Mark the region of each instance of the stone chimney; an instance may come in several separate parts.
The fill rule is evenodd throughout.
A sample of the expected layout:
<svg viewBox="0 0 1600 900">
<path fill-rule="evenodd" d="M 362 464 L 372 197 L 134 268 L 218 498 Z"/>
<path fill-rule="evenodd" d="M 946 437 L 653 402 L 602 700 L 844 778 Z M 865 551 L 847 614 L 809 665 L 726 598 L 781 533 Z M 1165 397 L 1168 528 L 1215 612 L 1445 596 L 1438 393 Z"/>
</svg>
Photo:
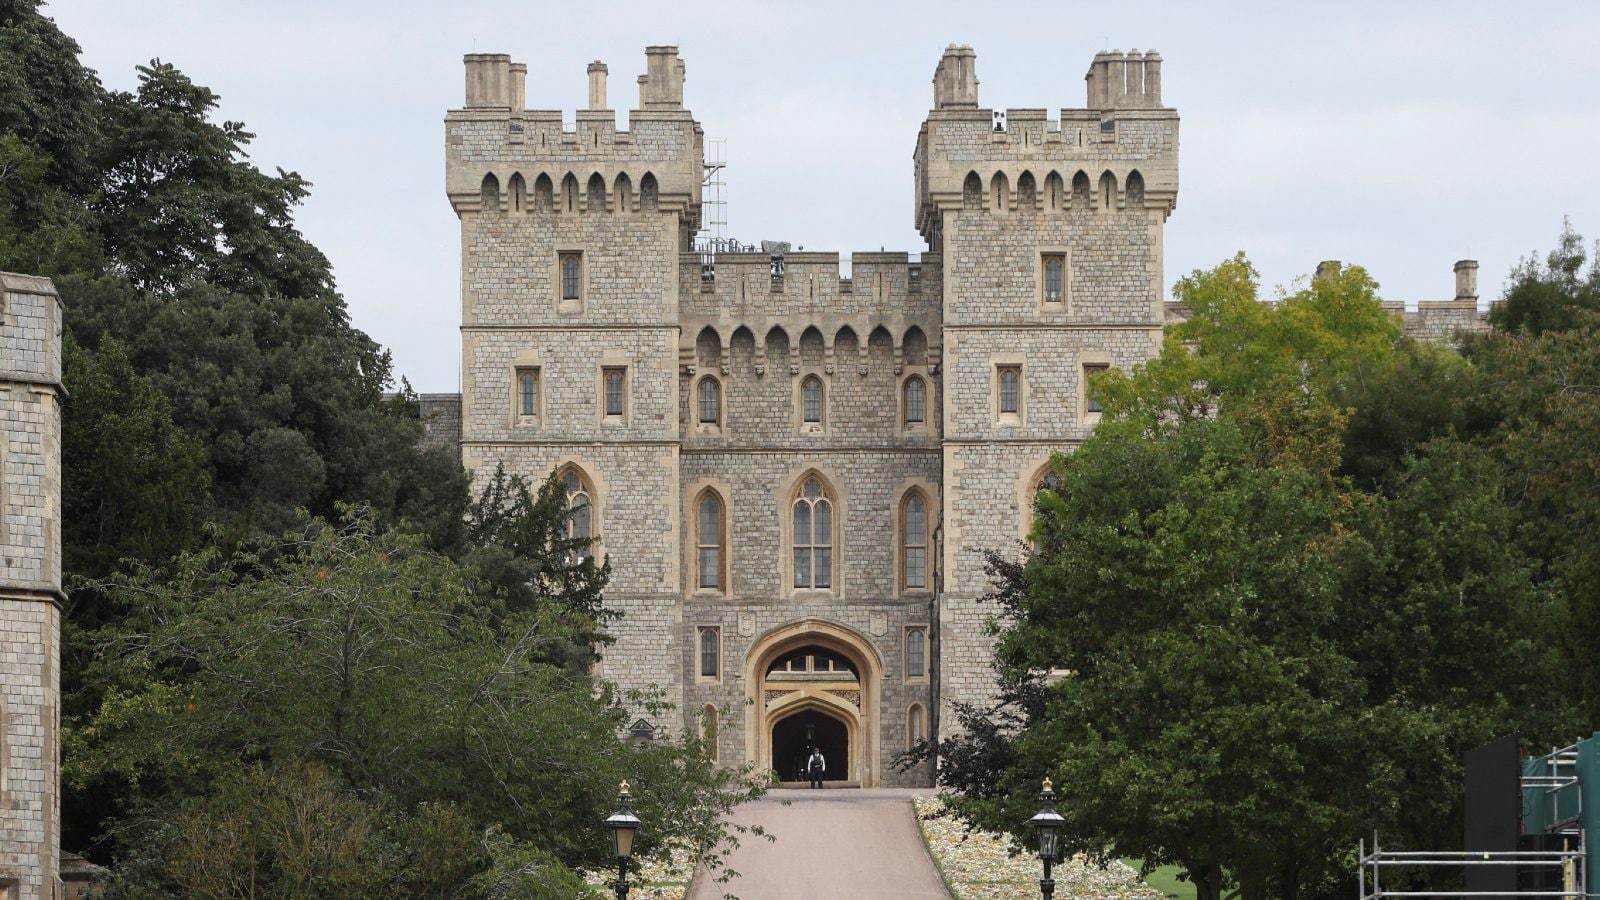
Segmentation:
<svg viewBox="0 0 1600 900">
<path fill-rule="evenodd" d="M 643 109 L 682 109 L 683 87 L 686 75 L 686 65 L 678 57 L 678 48 L 674 46 L 651 46 L 646 48 L 647 60 L 647 72 L 641 82 L 641 100 Z"/>
<path fill-rule="evenodd" d="M 527 65 L 520 63 L 511 63 L 508 68 L 510 92 L 510 107 L 515 112 L 521 112 L 525 107 L 525 89 L 527 69 Z"/>
<path fill-rule="evenodd" d="M 1476 260 L 1462 260 L 1455 263 L 1454 268 L 1456 288 L 1455 293 L 1455 299 L 1459 301 L 1466 300 L 1476 301 L 1478 297 L 1477 276 L 1479 265 Z"/>
<path fill-rule="evenodd" d="M 597 60 L 588 64 L 588 110 L 607 110 L 607 66 L 601 61 Z"/>
<path fill-rule="evenodd" d="M 468 54 L 464 56 L 466 84 L 466 108 L 507 108 L 511 107 L 512 81 L 510 56 L 506 54 Z"/>
<path fill-rule="evenodd" d="M 978 104 L 978 81 L 975 75 L 975 52 L 970 45 L 951 44 L 945 50 L 934 75 L 935 99 L 935 108 L 965 107 L 976 108 Z"/>
</svg>

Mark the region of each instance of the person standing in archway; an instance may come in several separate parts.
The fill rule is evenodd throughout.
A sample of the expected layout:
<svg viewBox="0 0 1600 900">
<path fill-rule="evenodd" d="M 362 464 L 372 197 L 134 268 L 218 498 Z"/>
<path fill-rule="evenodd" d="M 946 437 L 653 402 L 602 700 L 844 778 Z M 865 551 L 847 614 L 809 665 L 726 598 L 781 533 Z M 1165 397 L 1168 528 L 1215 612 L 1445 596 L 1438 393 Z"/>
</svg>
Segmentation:
<svg viewBox="0 0 1600 900">
<path fill-rule="evenodd" d="M 819 790 L 822 786 L 822 779 L 826 769 L 825 759 L 819 748 L 814 748 L 808 760 L 807 767 L 809 774 L 811 788 Z"/>
</svg>

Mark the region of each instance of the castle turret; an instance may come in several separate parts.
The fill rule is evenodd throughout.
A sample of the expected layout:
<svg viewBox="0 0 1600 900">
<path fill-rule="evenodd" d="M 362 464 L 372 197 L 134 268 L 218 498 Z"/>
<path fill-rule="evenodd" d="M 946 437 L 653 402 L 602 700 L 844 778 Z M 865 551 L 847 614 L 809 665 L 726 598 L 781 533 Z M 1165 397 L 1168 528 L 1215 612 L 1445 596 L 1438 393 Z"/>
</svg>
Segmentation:
<svg viewBox="0 0 1600 900">
<path fill-rule="evenodd" d="M 979 601 L 990 589 L 983 559 L 966 548 L 1017 547 L 1032 527 L 1032 498 L 1052 451 L 1070 448 L 1088 436 L 1100 413 L 1087 388 L 1090 375 L 1105 368 L 1131 369 L 1159 352 L 1164 322 L 1163 229 L 1177 197 L 1179 116 L 1160 105 L 1159 54 L 1098 52 L 1087 74 L 1087 107 L 1061 109 L 1054 121 L 1044 108 L 1008 108 L 1003 131 L 994 127 L 1002 114 L 977 106 L 973 51 L 957 47 L 946 50 L 935 72 L 936 102 L 918 136 L 916 225 L 942 264 L 942 391 L 955 400 L 944 408 L 944 589 L 939 612 L 940 703 L 985 702 L 993 686 L 981 676 L 993 651 L 982 625 L 988 614 Z"/>
<path fill-rule="evenodd" d="M 0 896 L 44 900 L 62 896 L 58 877 L 60 833 L 59 770 L 59 673 L 62 588 L 60 530 L 62 397 L 61 362 L 62 310 L 55 289 L 49 279 L 0 272 L 0 430 L 0 641 L 0 790 L 4 827 L 0 827 Z"/>
<path fill-rule="evenodd" d="M 615 569 L 605 598 L 609 606 L 625 613 L 613 630 L 619 641 L 599 664 L 599 674 L 627 688 L 663 687 L 670 702 L 679 703 L 682 683 L 667 655 L 679 642 L 669 611 L 678 596 L 678 372 L 680 260 L 699 224 L 703 135 L 683 103 L 685 67 L 674 46 L 648 47 L 640 108 L 630 112 L 623 130 L 607 103 L 607 66 L 598 60 L 587 66 L 588 102 L 566 126 L 562 110 L 524 109 L 519 65 L 502 53 L 465 56 L 466 107 L 446 114 L 446 187 L 461 234 L 462 386 L 459 438 L 463 462 L 479 478 L 491 477 L 500 466 L 537 484 L 559 471 L 575 508 L 574 534 L 597 537 L 596 554 L 631 561 Z"/>
</svg>

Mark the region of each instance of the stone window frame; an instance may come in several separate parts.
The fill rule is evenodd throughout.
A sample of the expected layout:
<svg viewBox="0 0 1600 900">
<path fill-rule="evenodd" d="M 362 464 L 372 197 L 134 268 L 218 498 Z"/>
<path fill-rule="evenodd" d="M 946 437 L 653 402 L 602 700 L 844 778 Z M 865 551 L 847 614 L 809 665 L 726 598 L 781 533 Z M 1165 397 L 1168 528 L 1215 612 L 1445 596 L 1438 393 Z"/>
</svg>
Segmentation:
<svg viewBox="0 0 1600 900">
<path fill-rule="evenodd" d="M 894 573 L 896 592 L 898 596 L 922 598 L 931 595 L 934 583 L 936 546 L 933 538 L 939 519 L 938 495 L 932 483 L 921 479 L 910 479 L 899 485 L 895 493 L 896 501 L 894 508 Z M 913 494 L 921 497 L 924 509 L 924 540 L 923 587 L 908 587 L 906 576 L 906 555 L 907 547 L 906 508 Z"/>
<path fill-rule="evenodd" d="M 1073 297 L 1072 282 L 1073 269 L 1071 249 L 1065 246 L 1040 245 L 1036 270 L 1036 303 L 1040 312 L 1071 314 Z M 1046 293 L 1046 266 L 1050 260 L 1060 260 L 1062 267 L 1061 299 L 1054 301 L 1048 300 Z"/>
<path fill-rule="evenodd" d="M 1103 351 L 1080 351 L 1078 360 L 1077 397 L 1076 410 L 1081 424 L 1090 428 L 1098 423 L 1102 415 L 1100 411 L 1089 410 L 1088 385 L 1088 377 L 1094 369 L 1105 371 L 1114 367 L 1114 362 L 1110 353 Z"/>
<path fill-rule="evenodd" d="M 720 625 L 696 625 L 696 636 L 694 648 L 695 670 L 695 682 L 701 684 L 720 684 L 722 680 L 723 662 L 722 629 Z M 707 636 L 712 638 L 711 651 L 714 673 L 706 674 Z"/>
<path fill-rule="evenodd" d="M 1025 355 L 1020 353 L 991 353 L 990 401 L 991 417 L 997 426 L 1014 426 L 1023 424 L 1026 420 L 1027 390 Z M 1005 372 L 1016 372 L 1017 383 L 1016 410 L 1003 412 L 1001 384 Z"/>
<path fill-rule="evenodd" d="M 720 740 L 720 728 L 719 713 L 715 704 L 707 703 L 702 707 L 700 719 L 700 731 L 701 739 L 705 744 L 711 761 L 715 764 L 720 764 L 719 744 Z"/>
<path fill-rule="evenodd" d="M 826 373 L 820 369 L 801 369 L 794 380 L 793 397 L 793 407 L 796 411 L 796 432 L 802 436 L 825 436 L 829 433 L 830 421 L 829 399 L 831 392 L 831 383 Z M 819 420 L 814 422 L 806 420 L 805 386 L 813 380 L 819 387 Z"/>
<path fill-rule="evenodd" d="M 906 750 L 914 749 L 919 742 L 927 738 L 926 725 L 927 721 L 926 710 L 922 703 L 914 702 L 907 708 L 906 735 Z"/>
<path fill-rule="evenodd" d="M 801 469 L 778 485 L 773 493 L 774 507 L 779 511 L 780 541 L 779 570 L 781 595 L 788 600 L 824 599 L 841 600 L 846 598 L 846 578 L 848 567 L 843 540 L 849 519 L 850 495 L 840 474 L 824 466 L 809 466 Z M 832 534 L 831 588 L 793 588 L 794 564 L 793 502 L 800 496 L 808 479 L 815 477 L 831 503 Z"/>
<path fill-rule="evenodd" d="M 720 378 L 712 374 L 702 374 L 694 379 L 690 400 L 690 408 L 691 420 L 697 432 L 707 434 L 719 434 L 726 419 L 726 390 Z M 703 419 L 703 399 L 700 394 L 706 384 L 712 385 L 715 391 L 715 418 L 708 422 Z"/>
<path fill-rule="evenodd" d="M 631 386 L 631 367 L 628 362 L 611 359 L 602 359 L 599 368 L 599 377 L 597 383 L 597 403 L 600 422 L 604 424 L 625 424 L 629 421 L 632 409 Z M 607 391 L 609 378 L 614 374 L 619 374 L 621 381 L 621 405 L 619 413 L 614 414 L 609 411 Z"/>
<path fill-rule="evenodd" d="M 897 419 L 900 434 L 910 436 L 931 434 L 936 405 L 933 401 L 935 396 L 934 384 L 927 366 L 905 366 L 898 384 Z M 914 380 L 921 381 L 923 388 L 923 419 L 919 422 L 908 422 L 908 386 Z"/>
<path fill-rule="evenodd" d="M 511 423 L 516 426 L 526 426 L 537 425 L 541 422 L 544 397 L 544 386 L 542 366 L 536 363 L 531 364 L 524 361 L 513 362 L 511 370 Z M 534 388 L 532 412 L 527 412 L 526 398 L 523 384 L 525 376 L 532 376 Z"/>
<path fill-rule="evenodd" d="M 925 624 L 914 624 L 905 626 L 902 637 L 902 673 L 904 681 L 912 684 L 925 683 L 930 680 L 930 668 L 931 646 L 929 625 Z M 911 640 L 913 634 L 920 634 L 922 643 L 921 650 L 921 674 L 913 674 L 911 666 Z"/>
<path fill-rule="evenodd" d="M 1022 468 L 1021 473 L 1016 484 L 1016 500 L 1018 515 L 1018 540 L 1032 547 L 1030 537 L 1034 522 L 1034 503 L 1037 493 L 1052 473 L 1052 456 L 1047 455 L 1030 460 L 1030 464 Z M 1071 452 L 1069 447 L 1062 452 Z"/>
<path fill-rule="evenodd" d="M 568 510 L 572 512 L 574 498 L 582 497 L 587 512 L 586 523 L 587 534 L 582 536 L 591 541 L 587 554 L 591 557 L 597 556 L 594 548 L 598 545 L 598 512 L 596 502 L 596 491 L 592 480 L 581 466 L 574 464 L 568 464 L 557 467 L 557 477 L 562 480 L 567 499 Z M 577 539 L 579 517 L 570 515 L 567 526 L 567 539 Z"/>
<path fill-rule="evenodd" d="M 729 524 L 731 519 L 725 486 L 709 483 L 704 483 L 696 486 L 690 508 L 690 593 L 702 596 L 726 596 L 730 591 L 731 567 L 729 563 Z M 712 499 L 718 506 L 718 535 L 715 543 L 706 543 L 703 538 L 701 508 L 706 499 Z M 714 547 L 718 552 L 718 569 L 715 586 L 703 585 L 701 549 Z"/>
<path fill-rule="evenodd" d="M 588 270 L 586 255 L 581 248 L 569 247 L 556 248 L 554 275 L 552 282 L 553 300 L 559 313 L 565 315 L 575 315 L 583 313 L 588 292 L 587 276 Z M 565 266 L 568 259 L 575 259 L 577 266 L 577 296 L 572 298 L 566 296 L 566 278 Z"/>
</svg>

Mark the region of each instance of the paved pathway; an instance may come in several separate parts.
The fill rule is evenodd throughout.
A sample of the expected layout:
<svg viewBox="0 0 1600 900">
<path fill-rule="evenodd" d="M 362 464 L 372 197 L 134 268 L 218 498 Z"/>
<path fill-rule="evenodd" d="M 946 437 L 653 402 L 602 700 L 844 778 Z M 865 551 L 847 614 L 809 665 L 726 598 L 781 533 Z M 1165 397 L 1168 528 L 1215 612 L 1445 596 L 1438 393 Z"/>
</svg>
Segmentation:
<svg viewBox="0 0 1600 900">
<path fill-rule="evenodd" d="M 742 825 L 762 825 L 777 841 L 746 835 L 729 864 L 742 875 L 726 884 L 715 884 L 703 871 L 698 874 L 688 900 L 719 900 L 725 891 L 746 900 L 948 900 L 948 895 L 919 835 L 910 799 L 929 790 L 879 789 L 773 790 L 762 800 L 739 807 L 731 818 Z"/>
</svg>

